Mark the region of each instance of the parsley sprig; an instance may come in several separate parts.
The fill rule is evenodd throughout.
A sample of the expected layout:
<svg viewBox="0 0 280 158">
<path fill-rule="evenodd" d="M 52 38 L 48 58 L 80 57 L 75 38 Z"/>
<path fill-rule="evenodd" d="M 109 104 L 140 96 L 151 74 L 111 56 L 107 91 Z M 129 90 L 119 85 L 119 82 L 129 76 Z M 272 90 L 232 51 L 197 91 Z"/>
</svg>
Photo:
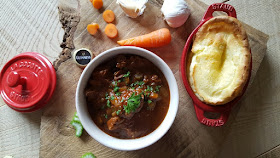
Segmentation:
<svg viewBox="0 0 280 158">
<path fill-rule="evenodd" d="M 131 97 L 127 100 L 127 105 L 125 105 L 123 106 L 126 113 L 128 114 L 132 112 L 135 112 L 136 110 L 140 105 L 141 98 L 141 94 L 137 95 L 136 96 L 134 92 Z"/>
<path fill-rule="evenodd" d="M 122 77 L 129 77 L 130 75 L 130 71 L 129 71 Z"/>
</svg>

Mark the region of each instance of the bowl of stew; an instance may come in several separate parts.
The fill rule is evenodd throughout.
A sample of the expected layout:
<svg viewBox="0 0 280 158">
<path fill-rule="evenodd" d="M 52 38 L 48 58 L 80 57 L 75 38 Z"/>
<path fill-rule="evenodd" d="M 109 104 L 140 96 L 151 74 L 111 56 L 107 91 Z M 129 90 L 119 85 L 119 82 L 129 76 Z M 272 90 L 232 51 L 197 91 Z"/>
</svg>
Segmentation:
<svg viewBox="0 0 280 158">
<path fill-rule="evenodd" d="M 154 143 L 158 140 L 168 131 L 175 119 L 179 102 L 179 96 L 177 82 L 171 70 L 165 62 L 159 57 L 153 53 L 143 48 L 128 46 L 123 47 L 118 47 L 110 49 L 100 54 L 93 59 L 84 70 L 78 82 L 76 93 L 76 107 L 78 115 L 84 128 L 90 136 L 102 144 L 108 147 L 119 150 L 137 150 L 148 146 Z"/>
</svg>

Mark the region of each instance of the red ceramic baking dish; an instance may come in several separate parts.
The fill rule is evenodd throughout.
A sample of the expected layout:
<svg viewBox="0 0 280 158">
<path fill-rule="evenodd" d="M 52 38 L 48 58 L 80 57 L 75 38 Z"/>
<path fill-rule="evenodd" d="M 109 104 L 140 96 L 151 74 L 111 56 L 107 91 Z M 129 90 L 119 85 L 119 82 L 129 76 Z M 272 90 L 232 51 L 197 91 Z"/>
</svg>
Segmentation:
<svg viewBox="0 0 280 158">
<path fill-rule="evenodd" d="M 222 3 L 217 3 L 210 5 L 204 15 L 200 23 L 193 31 L 188 38 L 183 51 L 180 64 L 180 70 L 183 82 L 186 89 L 189 95 L 192 99 L 198 121 L 203 124 L 209 126 L 214 126 L 216 127 L 224 125 L 227 121 L 232 107 L 238 102 L 244 93 L 248 85 L 249 80 L 250 80 L 252 65 L 252 57 L 251 60 L 250 69 L 249 73 L 249 77 L 247 82 L 243 89 L 242 94 L 236 98 L 232 101 L 223 105 L 214 106 L 205 104 L 204 102 L 200 101 L 194 93 L 190 85 L 189 84 L 186 74 L 186 60 L 190 50 L 191 50 L 194 35 L 195 35 L 200 27 L 207 21 L 213 17 L 214 16 L 212 14 L 216 11 L 222 11 L 228 14 L 228 16 L 235 17 L 236 19 L 236 13 L 235 9 L 231 5 Z M 216 113 L 220 114 L 219 118 L 215 119 L 206 118 L 204 114 L 205 112 L 209 112 Z"/>
</svg>

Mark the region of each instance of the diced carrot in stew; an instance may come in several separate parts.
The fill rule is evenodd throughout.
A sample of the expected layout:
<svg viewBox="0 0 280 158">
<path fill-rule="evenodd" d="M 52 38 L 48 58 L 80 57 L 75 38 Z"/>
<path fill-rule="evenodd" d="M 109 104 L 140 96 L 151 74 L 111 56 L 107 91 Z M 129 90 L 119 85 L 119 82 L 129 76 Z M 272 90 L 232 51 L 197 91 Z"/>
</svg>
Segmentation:
<svg viewBox="0 0 280 158">
<path fill-rule="evenodd" d="M 152 92 L 150 96 L 151 99 L 157 99 L 158 98 L 158 94 L 153 92 Z"/>
</svg>

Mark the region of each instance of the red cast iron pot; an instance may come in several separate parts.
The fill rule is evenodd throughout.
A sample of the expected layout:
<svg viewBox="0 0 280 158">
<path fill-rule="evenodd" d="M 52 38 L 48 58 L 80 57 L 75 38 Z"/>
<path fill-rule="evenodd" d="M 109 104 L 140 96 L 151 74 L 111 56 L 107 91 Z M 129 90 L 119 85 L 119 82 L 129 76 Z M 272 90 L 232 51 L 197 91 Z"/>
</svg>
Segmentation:
<svg viewBox="0 0 280 158">
<path fill-rule="evenodd" d="M 248 80 L 246 84 L 243 89 L 242 94 L 236 98 L 232 101 L 223 105 L 214 106 L 206 104 L 198 99 L 196 95 L 194 93 L 190 85 L 189 84 L 186 74 L 186 61 L 188 54 L 191 49 L 192 44 L 194 35 L 195 35 L 200 27 L 207 21 L 212 18 L 213 18 L 213 12 L 217 11 L 221 11 L 226 12 L 229 16 L 237 18 L 236 17 L 236 11 L 231 5 L 222 3 L 217 3 L 210 5 L 204 15 L 200 23 L 193 31 L 188 38 L 186 43 L 182 54 L 180 66 L 180 70 L 182 77 L 184 85 L 189 95 L 192 99 L 198 121 L 203 124 L 209 126 L 216 126 L 216 127 L 224 125 L 227 121 L 232 107 L 238 102 L 244 93 L 248 85 L 249 80 L 251 75 L 252 63 L 252 57 L 251 60 L 249 75 Z M 206 112 L 220 113 L 220 117 L 217 119 L 210 119 L 204 116 L 205 111 Z"/>
</svg>

